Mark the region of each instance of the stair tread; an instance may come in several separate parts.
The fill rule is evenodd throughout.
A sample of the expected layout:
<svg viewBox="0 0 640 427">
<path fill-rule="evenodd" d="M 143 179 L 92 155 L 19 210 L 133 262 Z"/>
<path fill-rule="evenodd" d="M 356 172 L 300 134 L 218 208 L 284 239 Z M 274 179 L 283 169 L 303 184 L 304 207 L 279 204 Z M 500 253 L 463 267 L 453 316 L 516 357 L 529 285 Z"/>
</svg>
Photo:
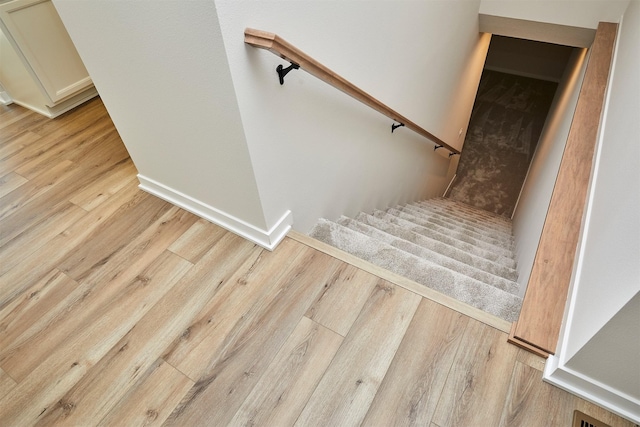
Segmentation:
<svg viewBox="0 0 640 427">
<path fill-rule="evenodd" d="M 402 275 L 416 282 L 466 303 L 484 311 L 509 321 L 516 321 L 519 312 L 522 299 L 515 295 L 441 266 L 383 242 L 375 240 L 366 235 L 343 226 L 337 223 L 321 219 L 309 235 L 368 261 L 381 267 Z"/>
<path fill-rule="evenodd" d="M 517 280 L 518 274 L 516 270 L 504 264 L 497 261 L 491 260 L 479 255 L 459 248 L 439 240 L 416 233 L 406 229 L 398 225 L 364 213 L 360 213 L 355 219 L 363 223 L 376 228 L 384 232 L 417 245 L 441 254 L 484 271 L 489 271 L 496 275 L 512 281 Z"/>
<path fill-rule="evenodd" d="M 483 220 L 497 224 L 501 224 L 508 225 L 511 221 L 510 219 L 482 209 L 457 201 L 446 198 L 441 198 L 437 197 L 422 202 L 441 206 L 453 209 L 457 212 L 462 214 L 466 214 L 470 216 L 483 218 Z"/>
<path fill-rule="evenodd" d="M 438 252 L 425 248 L 403 239 L 394 236 L 362 222 L 346 217 L 341 217 L 336 223 L 366 235 L 372 238 L 439 265 L 507 292 L 517 295 L 519 286 L 513 281 L 487 271 L 481 270 L 475 267 L 446 256 Z"/>
<path fill-rule="evenodd" d="M 417 203 L 416 205 L 421 209 L 438 215 L 445 216 L 452 219 L 452 220 L 459 221 L 476 226 L 482 223 L 485 230 L 494 230 L 512 237 L 512 228 L 511 224 L 491 224 L 486 221 L 484 221 L 480 218 L 469 216 L 448 208 L 430 204 Z"/>
<path fill-rule="evenodd" d="M 513 238 L 511 224 L 503 225 L 494 225 L 481 220 L 480 218 L 474 218 L 462 215 L 458 215 L 454 212 L 449 211 L 434 205 L 421 202 L 416 202 L 409 205 L 415 208 L 426 212 L 466 224 L 470 225 L 481 230 L 485 230 L 486 232 L 497 233 Z"/>
<path fill-rule="evenodd" d="M 402 218 L 414 223 L 419 226 L 437 231 L 443 234 L 446 234 L 459 240 L 479 246 L 489 250 L 493 250 L 507 257 L 513 257 L 513 252 L 511 247 L 493 239 L 476 237 L 476 235 L 470 237 L 469 233 L 462 231 L 440 226 L 431 222 L 394 208 L 390 208 L 385 212 Z"/>
<path fill-rule="evenodd" d="M 444 234 L 434 230 L 423 227 L 407 220 L 383 211 L 374 211 L 373 216 L 397 225 L 417 234 L 440 241 L 470 253 L 504 265 L 513 268 L 515 267 L 515 261 L 512 257 L 504 255 L 488 249 L 480 247 L 468 242 L 460 240 L 447 234 Z"/>
<path fill-rule="evenodd" d="M 441 226 L 466 232 L 473 236 L 477 236 L 477 238 L 487 238 L 491 241 L 495 241 L 499 244 L 503 244 L 509 247 L 513 247 L 513 239 L 511 235 L 495 231 L 488 231 L 470 224 L 465 223 L 459 220 L 443 217 L 425 210 L 420 209 L 413 206 L 408 205 L 399 209 L 432 222 Z"/>
</svg>

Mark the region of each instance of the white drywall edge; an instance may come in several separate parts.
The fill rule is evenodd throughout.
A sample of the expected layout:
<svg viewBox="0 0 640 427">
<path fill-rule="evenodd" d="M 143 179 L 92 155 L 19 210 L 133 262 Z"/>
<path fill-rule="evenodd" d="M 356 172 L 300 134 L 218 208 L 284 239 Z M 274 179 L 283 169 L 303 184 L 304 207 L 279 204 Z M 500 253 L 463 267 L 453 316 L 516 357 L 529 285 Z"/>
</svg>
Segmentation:
<svg viewBox="0 0 640 427">
<path fill-rule="evenodd" d="M 286 211 L 272 228 L 268 230 L 260 229 L 244 221 L 201 202 L 187 195 L 166 186 L 156 181 L 139 174 L 138 177 L 140 183 L 139 188 L 226 229 L 248 240 L 253 242 L 266 249 L 272 251 L 280 242 L 284 238 L 291 228 L 292 222 L 292 214 L 290 210 Z"/>
<path fill-rule="evenodd" d="M 552 356 L 547 359 L 543 376 L 543 380 L 566 391 L 604 408 L 637 424 L 640 424 L 640 402 L 633 398 L 593 379 L 585 376 L 561 364 L 559 356 Z"/>
</svg>

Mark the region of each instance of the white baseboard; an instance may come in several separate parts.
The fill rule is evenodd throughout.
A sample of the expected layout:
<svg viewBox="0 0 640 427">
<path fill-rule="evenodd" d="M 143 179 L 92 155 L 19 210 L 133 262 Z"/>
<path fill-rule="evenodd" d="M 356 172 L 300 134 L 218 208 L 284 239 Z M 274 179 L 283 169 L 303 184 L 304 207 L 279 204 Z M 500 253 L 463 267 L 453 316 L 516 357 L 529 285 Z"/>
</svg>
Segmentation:
<svg viewBox="0 0 640 427">
<path fill-rule="evenodd" d="M 457 176 L 457 174 L 454 174 L 451 180 L 442 196 L 442 197 L 446 197 L 454 182 Z"/>
<path fill-rule="evenodd" d="M 635 399 L 568 368 L 560 364 L 560 357 L 551 355 L 547 360 L 544 371 L 543 380 L 560 388 L 608 410 L 637 424 L 640 424 L 640 403 Z"/>
<path fill-rule="evenodd" d="M 97 91 L 93 86 L 85 91 L 58 104 L 52 107 L 45 105 L 38 105 L 34 103 L 25 102 L 19 99 L 12 99 L 12 102 L 16 104 L 52 119 L 57 117 L 69 111 L 79 105 L 99 95 Z"/>
<path fill-rule="evenodd" d="M 233 216 L 197 200 L 187 195 L 166 186 L 165 185 L 139 174 L 138 177 L 140 183 L 139 188 L 224 228 L 271 251 L 276 247 L 289 231 L 293 222 L 291 211 L 287 210 L 276 224 L 268 230 L 263 230 Z"/>
<path fill-rule="evenodd" d="M 0 104 L 5 105 L 9 105 L 14 102 L 13 101 L 11 97 L 9 96 L 7 92 L 0 89 Z"/>
</svg>

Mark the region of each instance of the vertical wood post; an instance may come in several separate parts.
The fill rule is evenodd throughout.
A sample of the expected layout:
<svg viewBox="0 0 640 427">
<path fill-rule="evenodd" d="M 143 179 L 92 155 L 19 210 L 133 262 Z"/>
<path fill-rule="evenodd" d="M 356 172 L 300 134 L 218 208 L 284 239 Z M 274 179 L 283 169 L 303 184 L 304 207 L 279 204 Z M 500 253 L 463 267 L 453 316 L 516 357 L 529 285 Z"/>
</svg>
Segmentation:
<svg viewBox="0 0 640 427">
<path fill-rule="evenodd" d="M 617 29 L 617 24 L 600 22 L 596 33 L 562 159 L 537 251 L 519 319 L 516 323 L 510 342 L 532 346 L 554 355 L 563 317 L 585 206 L 600 122 L 614 49 Z"/>
</svg>

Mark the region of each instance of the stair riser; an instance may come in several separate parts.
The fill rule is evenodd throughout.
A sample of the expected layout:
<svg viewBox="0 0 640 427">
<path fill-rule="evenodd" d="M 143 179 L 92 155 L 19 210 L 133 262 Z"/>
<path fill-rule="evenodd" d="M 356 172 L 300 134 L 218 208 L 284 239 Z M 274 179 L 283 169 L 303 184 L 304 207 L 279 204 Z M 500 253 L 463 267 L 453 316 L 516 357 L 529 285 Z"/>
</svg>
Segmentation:
<svg viewBox="0 0 640 427">
<path fill-rule="evenodd" d="M 360 258 L 408 278 L 416 282 L 494 315 L 509 321 L 516 321 L 521 303 L 521 298 L 442 267 L 381 242 L 376 241 L 362 234 L 326 220 L 320 220 L 312 232 L 312 236 Z"/>
<path fill-rule="evenodd" d="M 395 224 L 361 213 L 356 218 L 356 220 L 370 226 L 396 237 L 443 255 L 484 271 L 490 271 L 494 274 L 509 280 L 513 281 L 517 280 L 518 275 L 517 271 L 501 263 L 492 261 L 480 256 L 462 250 L 438 240 L 433 239 L 407 230 Z"/>
<path fill-rule="evenodd" d="M 510 223 L 510 218 L 497 215 L 491 213 L 459 202 L 451 201 L 450 199 L 437 198 L 428 200 L 428 203 L 432 203 L 435 205 L 439 205 L 450 210 L 482 218 L 486 221 L 491 222 L 496 224 L 507 225 Z"/>
<path fill-rule="evenodd" d="M 512 251 L 511 248 L 506 248 L 499 242 L 493 241 L 487 238 L 479 238 L 475 235 L 472 236 L 468 233 L 457 230 L 452 230 L 445 227 L 439 226 L 401 211 L 393 209 L 390 209 L 386 211 L 388 213 L 414 223 L 418 226 L 440 232 L 461 241 L 495 252 L 508 257 L 512 255 Z"/>
<path fill-rule="evenodd" d="M 493 274 L 489 272 L 483 271 L 438 253 L 421 247 L 405 240 L 400 239 L 358 221 L 343 217 L 337 223 L 352 230 L 366 235 L 374 239 L 392 246 L 438 265 L 502 290 L 516 295 L 518 291 L 518 284 Z"/>
<path fill-rule="evenodd" d="M 500 263 L 510 268 L 515 268 L 515 261 L 507 254 L 497 253 L 457 239 L 445 234 L 419 226 L 409 221 L 382 211 L 375 211 L 373 216 L 397 225 L 417 234 L 454 246 L 462 250 L 487 259 L 491 261 Z"/>
<path fill-rule="evenodd" d="M 439 203 L 429 201 L 425 202 L 417 202 L 416 204 L 421 207 L 442 213 L 442 214 L 480 224 L 487 228 L 490 228 L 498 230 L 511 230 L 511 223 L 504 220 L 498 220 L 488 219 L 484 216 L 476 215 L 461 210 L 457 210 Z"/>
<path fill-rule="evenodd" d="M 511 236 L 496 232 L 489 232 L 483 229 L 465 223 L 461 221 L 454 221 L 445 217 L 439 216 L 411 206 L 405 206 L 399 209 L 420 218 L 427 220 L 443 227 L 447 227 L 465 232 L 469 232 L 471 236 L 479 236 L 476 238 L 487 238 L 505 245 L 510 248 L 513 244 L 513 240 Z"/>
<path fill-rule="evenodd" d="M 437 215 L 450 221 L 458 221 L 476 228 L 491 233 L 498 233 L 501 235 L 512 238 L 511 231 L 511 227 L 501 226 L 487 225 L 487 223 L 480 220 L 470 219 L 464 216 L 457 215 L 453 215 L 449 212 L 438 207 L 435 207 L 431 205 L 419 203 L 419 202 L 408 205 L 426 213 Z"/>
<path fill-rule="evenodd" d="M 498 223 L 508 224 L 511 220 L 510 218 L 487 211 L 461 202 L 441 197 L 436 197 L 425 201 L 430 203 L 439 204 L 460 212 L 467 212 L 473 215 L 478 215 L 483 217 L 490 221 Z"/>
</svg>

